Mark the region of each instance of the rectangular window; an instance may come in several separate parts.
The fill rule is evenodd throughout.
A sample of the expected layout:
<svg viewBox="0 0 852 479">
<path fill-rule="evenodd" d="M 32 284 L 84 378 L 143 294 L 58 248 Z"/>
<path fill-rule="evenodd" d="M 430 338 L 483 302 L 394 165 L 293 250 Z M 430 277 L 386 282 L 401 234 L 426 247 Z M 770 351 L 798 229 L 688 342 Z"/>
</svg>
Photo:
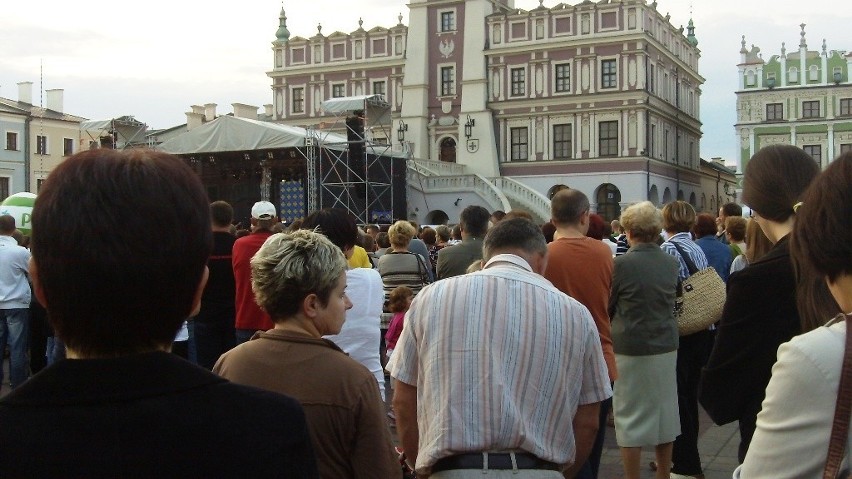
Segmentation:
<svg viewBox="0 0 852 479">
<path fill-rule="evenodd" d="M 766 105 L 766 121 L 776 121 L 784 119 L 783 114 L 783 103 L 770 103 Z"/>
<path fill-rule="evenodd" d="M 510 157 L 511 161 L 522 161 L 528 159 L 528 129 L 525 127 L 520 127 L 518 128 L 510 128 L 511 148 Z"/>
<path fill-rule="evenodd" d="M 649 87 L 648 91 L 652 93 L 655 91 L 655 77 L 656 79 L 655 65 L 651 64 L 649 70 Z"/>
<path fill-rule="evenodd" d="M 555 90 L 557 93 L 570 92 L 571 64 L 559 64 L 555 66 Z"/>
<path fill-rule="evenodd" d="M 803 101 L 802 104 L 802 118 L 820 118 L 820 101 Z"/>
<path fill-rule="evenodd" d="M 847 116 L 852 115 L 852 98 L 844 98 L 840 100 L 840 115 Z"/>
<path fill-rule="evenodd" d="M 840 154 L 844 154 L 847 153 L 852 152 L 852 144 L 841 144 L 840 147 Z"/>
<path fill-rule="evenodd" d="M 805 145 L 801 148 L 819 164 L 821 164 L 821 145 Z"/>
<path fill-rule="evenodd" d="M 338 98 L 346 96 L 344 90 L 346 85 L 342 84 L 335 84 L 333 85 L 332 86 L 332 97 L 334 98 Z"/>
<path fill-rule="evenodd" d="M 63 141 L 63 155 L 65 156 L 69 156 L 73 154 L 74 140 L 70 138 L 64 138 Z"/>
<path fill-rule="evenodd" d="M 36 190 L 37 188 L 37 193 L 41 191 L 40 190 L 45 180 L 44 178 L 41 178 L 37 179 L 37 183 Z"/>
<path fill-rule="evenodd" d="M 525 68 L 511 68 L 511 96 L 522 96 L 526 94 L 525 87 Z"/>
<path fill-rule="evenodd" d="M 292 88 L 292 109 L 293 113 L 304 113 L 304 88 Z"/>
<path fill-rule="evenodd" d="M 10 177 L 0 177 L 0 201 L 4 200 L 9 196 L 10 192 Z"/>
<path fill-rule="evenodd" d="M 373 82 L 373 94 L 384 95 L 385 95 L 385 81 L 377 81 Z"/>
<path fill-rule="evenodd" d="M 553 126 L 553 155 L 554 159 L 570 159 L 572 156 L 572 124 L 559 124 Z"/>
<path fill-rule="evenodd" d="M 6 132 L 6 150 L 11 150 L 15 151 L 18 149 L 17 144 L 18 132 Z"/>
<path fill-rule="evenodd" d="M 454 66 L 448 66 L 446 67 L 441 67 L 441 96 L 451 96 L 455 94 L 455 83 Z"/>
<path fill-rule="evenodd" d="M 448 32 L 456 30 L 455 21 L 455 16 L 454 12 L 450 11 L 441 12 L 441 32 Z"/>
<path fill-rule="evenodd" d="M 601 61 L 601 88 L 615 88 L 617 85 L 617 74 L 616 59 L 610 59 Z"/>
<path fill-rule="evenodd" d="M 618 121 L 606 121 L 599 123 L 599 156 L 618 156 Z"/>
<path fill-rule="evenodd" d="M 49 154 L 47 152 L 47 136 L 37 135 L 37 144 L 36 153 L 43 155 Z"/>
</svg>

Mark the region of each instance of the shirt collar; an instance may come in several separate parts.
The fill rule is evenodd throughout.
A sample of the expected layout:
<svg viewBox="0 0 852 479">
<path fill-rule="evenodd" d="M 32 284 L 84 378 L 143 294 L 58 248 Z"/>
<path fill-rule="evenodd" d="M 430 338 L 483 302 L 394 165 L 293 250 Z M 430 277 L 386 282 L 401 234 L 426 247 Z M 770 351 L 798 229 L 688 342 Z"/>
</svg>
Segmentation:
<svg viewBox="0 0 852 479">
<path fill-rule="evenodd" d="M 11 245 L 18 245 L 17 240 L 11 236 L 5 235 L 0 235 L 0 243 L 7 243 Z"/>
<path fill-rule="evenodd" d="M 527 261 L 521 257 L 513 254 L 498 254 L 489 259 L 487 263 L 483 267 L 483 269 L 489 268 L 493 264 L 501 262 L 509 263 L 533 273 L 533 271 Z"/>
</svg>

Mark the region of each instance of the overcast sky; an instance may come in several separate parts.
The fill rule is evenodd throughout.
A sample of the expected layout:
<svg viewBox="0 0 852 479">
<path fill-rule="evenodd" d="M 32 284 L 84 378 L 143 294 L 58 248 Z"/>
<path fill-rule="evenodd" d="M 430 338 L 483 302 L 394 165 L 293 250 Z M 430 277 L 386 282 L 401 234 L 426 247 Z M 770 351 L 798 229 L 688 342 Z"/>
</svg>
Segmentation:
<svg viewBox="0 0 852 479">
<path fill-rule="evenodd" d="M 39 104 L 40 62 L 43 66 L 43 89 L 63 88 L 65 112 L 92 119 L 106 119 L 129 114 L 153 128 L 165 128 L 185 123 L 185 112 L 194 104 L 217 103 L 219 114 L 232 112 L 231 103 L 243 103 L 260 106 L 272 102 L 270 81 L 265 73 L 272 68 L 271 42 L 278 26 L 279 1 L 248 0 L 236 3 L 210 2 L 195 0 L 151 0 L 141 2 L 74 0 L 4 1 L 0 18 L 0 97 L 18 99 L 17 82 L 33 81 L 33 103 Z M 781 42 L 786 41 L 788 52 L 798 49 L 800 23 L 806 23 L 809 50 L 819 50 L 824 37 L 830 50 L 852 50 L 852 10 L 842 0 L 717 0 L 710 1 L 658 0 L 658 11 L 670 13 L 673 25 L 685 27 L 692 13 L 702 55 L 698 71 L 706 79 L 701 100 L 703 134 L 701 156 L 706 159 L 718 156 L 733 162 L 736 154 L 735 123 L 735 94 L 741 37 L 761 48 L 765 59 L 780 52 Z M 408 24 L 408 10 L 404 0 L 289 0 L 284 3 L 292 36 L 314 36 L 318 22 L 326 35 L 338 30 L 348 33 L 358 28 L 358 17 L 363 17 L 365 29 L 395 26 L 399 13 Z M 538 6 L 538 0 L 516 0 L 515 7 L 529 10 Z M 545 7 L 554 7 L 559 1 L 545 0 Z"/>
</svg>

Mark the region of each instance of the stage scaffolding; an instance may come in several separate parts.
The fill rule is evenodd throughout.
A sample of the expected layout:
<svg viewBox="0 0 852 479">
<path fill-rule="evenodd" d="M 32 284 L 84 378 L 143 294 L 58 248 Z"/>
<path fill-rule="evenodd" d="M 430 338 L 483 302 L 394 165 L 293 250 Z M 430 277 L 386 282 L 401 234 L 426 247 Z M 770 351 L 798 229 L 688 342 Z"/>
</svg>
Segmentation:
<svg viewBox="0 0 852 479">
<path fill-rule="evenodd" d="M 132 116 L 124 116 L 105 120 L 99 120 L 82 122 L 80 128 L 88 134 L 91 148 L 103 147 L 115 149 L 124 149 L 145 146 L 150 146 L 145 144 L 145 137 L 147 130 L 147 125 L 137 120 Z"/>
<path fill-rule="evenodd" d="M 306 160 L 307 180 L 307 202 L 308 212 L 330 207 L 346 209 L 361 223 L 389 222 L 395 218 L 395 188 L 405 188 L 405 161 L 394 161 L 402 158 L 407 159 L 408 153 L 392 150 L 391 121 L 390 106 L 382 95 L 366 95 L 352 97 L 334 98 L 323 102 L 322 108 L 328 119 L 317 127 L 306 130 L 304 155 Z"/>
</svg>

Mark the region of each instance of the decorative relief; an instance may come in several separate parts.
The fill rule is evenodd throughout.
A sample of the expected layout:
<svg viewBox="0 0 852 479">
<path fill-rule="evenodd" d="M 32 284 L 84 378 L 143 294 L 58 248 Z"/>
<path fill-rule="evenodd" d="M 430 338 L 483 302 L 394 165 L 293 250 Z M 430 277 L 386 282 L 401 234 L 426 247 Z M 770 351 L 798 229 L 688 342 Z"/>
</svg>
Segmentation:
<svg viewBox="0 0 852 479">
<path fill-rule="evenodd" d="M 635 59 L 631 58 L 628 63 L 628 79 L 630 87 L 635 87 L 638 79 L 637 74 L 637 67 Z"/>
<path fill-rule="evenodd" d="M 312 96 L 313 98 L 313 102 L 314 110 L 315 112 L 319 112 L 321 107 L 321 100 L 320 89 L 319 85 L 314 87 L 314 92 Z"/>
<path fill-rule="evenodd" d="M 590 71 L 588 63 L 584 62 L 581 68 L 581 82 L 583 90 L 589 90 L 590 86 Z"/>
<path fill-rule="evenodd" d="M 439 44 L 438 49 L 441 54 L 444 58 L 449 58 L 453 54 L 455 46 L 454 40 L 451 39 L 447 40 L 442 40 Z"/>
<path fill-rule="evenodd" d="M 448 114 L 451 112 L 452 108 L 452 102 L 450 101 L 442 101 L 441 103 L 442 111 L 443 113 Z M 438 122 L 443 121 L 445 117 L 441 117 Z"/>
<path fill-rule="evenodd" d="M 589 150 L 591 131 L 590 124 L 588 117 L 584 117 L 582 121 L 581 128 L 581 147 L 584 152 Z"/>
<path fill-rule="evenodd" d="M 741 148 L 745 149 L 749 147 L 749 143 L 750 137 L 749 130 L 745 128 L 740 129 L 741 144 Z"/>
<path fill-rule="evenodd" d="M 637 141 L 638 135 L 637 120 L 636 113 L 630 113 L 628 121 L 628 148 L 637 148 Z"/>
<path fill-rule="evenodd" d="M 492 73 L 492 79 L 491 83 L 492 87 L 492 95 L 494 99 L 498 99 L 500 95 L 500 75 L 498 69 L 494 69 Z"/>
<path fill-rule="evenodd" d="M 403 82 L 400 80 L 398 80 L 396 86 L 396 104 L 398 108 L 401 108 L 402 104 L 403 94 Z"/>
<path fill-rule="evenodd" d="M 543 69 L 540 64 L 535 67 L 535 86 L 536 94 L 540 96 L 543 94 Z"/>
<path fill-rule="evenodd" d="M 282 90 L 278 89 L 276 92 L 276 99 L 275 101 L 277 117 L 280 118 L 284 116 L 284 96 Z"/>
<path fill-rule="evenodd" d="M 775 144 L 785 145 L 790 143 L 790 135 L 762 135 L 760 138 L 760 147 L 771 145 L 777 145 Z"/>
</svg>

